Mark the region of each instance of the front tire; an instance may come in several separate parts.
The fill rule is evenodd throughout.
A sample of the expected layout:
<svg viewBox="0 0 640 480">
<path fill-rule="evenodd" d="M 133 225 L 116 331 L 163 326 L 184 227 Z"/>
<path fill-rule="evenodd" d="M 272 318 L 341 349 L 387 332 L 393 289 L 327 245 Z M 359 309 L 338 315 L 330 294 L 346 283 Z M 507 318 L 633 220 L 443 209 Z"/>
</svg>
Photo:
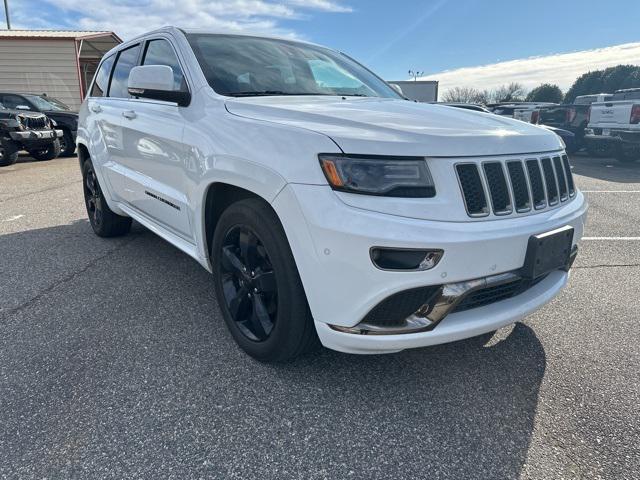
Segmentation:
<svg viewBox="0 0 640 480">
<path fill-rule="evenodd" d="M 83 188 L 86 208 L 90 223 L 95 234 L 101 237 L 113 237 L 125 235 L 130 231 L 132 220 L 130 217 L 125 217 L 115 214 L 109 207 L 105 199 L 100 186 L 93 166 L 90 160 L 86 160 L 82 168 L 83 178 Z"/>
<path fill-rule="evenodd" d="M 19 154 L 19 150 L 17 146 L 9 142 L 5 142 L 0 149 L 0 167 L 9 166 L 15 164 L 18 158 Z"/>
<path fill-rule="evenodd" d="M 61 151 L 60 156 L 66 157 L 73 156 L 76 150 L 76 146 L 72 135 L 70 131 L 66 129 L 63 129 L 63 136 L 59 139 Z"/>
<path fill-rule="evenodd" d="M 258 360 L 271 362 L 286 361 L 309 351 L 318 345 L 317 336 L 304 291 L 290 247 L 280 221 L 270 206 L 261 200 L 251 198 L 234 203 L 224 211 L 218 222 L 211 247 L 216 295 L 225 321 L 234 339 L 245 352 Z"/>
<path fill-rule="evenodd" d="M 47 160 L 51 160 L 59 156 L 61 151 L 60 140 L 56 139 L 45 148 L 29 151 L 30 155 L 35 159 L 41 161 Z"/>
</svg>

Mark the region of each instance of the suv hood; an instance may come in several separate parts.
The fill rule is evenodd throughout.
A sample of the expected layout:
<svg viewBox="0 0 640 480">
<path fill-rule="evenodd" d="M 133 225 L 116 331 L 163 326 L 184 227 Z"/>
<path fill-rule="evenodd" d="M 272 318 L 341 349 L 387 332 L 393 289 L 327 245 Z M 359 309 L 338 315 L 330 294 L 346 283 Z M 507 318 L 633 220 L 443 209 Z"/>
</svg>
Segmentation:
<svg viewBox="0 0 640 480">
<path fill-rule="evenodd" d="M 450 157 L 534 153 L 561 149 L 562 145 L 556 135 L 546 130 L 523 122 L 494 115 L 444 106 L 418 103 L 402 100 L 372 98 L 308 96 L 279 97 L 256 97 L 227 100 L 226 107 L 230 113 L 243 117 L 300 127 L 327 135 L 346 153 L 421 156 L 437 156 Z"/>
</svg>

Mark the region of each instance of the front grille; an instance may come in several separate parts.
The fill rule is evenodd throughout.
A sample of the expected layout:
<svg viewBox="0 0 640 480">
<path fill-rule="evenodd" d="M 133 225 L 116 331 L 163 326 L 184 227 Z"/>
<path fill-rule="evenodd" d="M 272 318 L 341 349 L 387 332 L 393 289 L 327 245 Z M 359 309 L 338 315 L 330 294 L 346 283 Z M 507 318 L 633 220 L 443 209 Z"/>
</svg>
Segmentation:
<svg viewBox="0 0 640 480">
<path fill-rule="evenodd" d="M 575 196 L 576 191 L 568 159 L 566 155 L 552 157 L 498 160 L 458 163 L 455 167 L 468 216 L 477 217 L 493 215 L 500 216 L 530 212 L 532 209 L 539 210 L 557 206 Z"/>
<path fill-rule="evenodd" d="M 23 124 L 26 129 L 31 130 L 41 130 L 47 128 L 46 116 L 42 115 L 42 116 L 33 117 L 29 116 L 20 116 L 21 123 Z"/>
<path fill-rule="evenodd" d="M 544 275 L 534 280 L 522 278 L 517 278 L 510 282 L 481 289 L 471 293 L 466 297 L 453 309 L 451 313 L 459 312 L 481 307 L 513 297 L 522 293 L 547 277 Z"/>
</svg>

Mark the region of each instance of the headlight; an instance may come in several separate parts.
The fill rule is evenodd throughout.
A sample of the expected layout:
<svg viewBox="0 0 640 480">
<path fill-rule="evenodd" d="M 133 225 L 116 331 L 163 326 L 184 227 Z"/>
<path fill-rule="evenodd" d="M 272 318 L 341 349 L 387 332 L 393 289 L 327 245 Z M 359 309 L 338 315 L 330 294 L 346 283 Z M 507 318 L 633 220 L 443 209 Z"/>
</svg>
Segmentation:
<svg viewBox="0 0 640 480">
<path fill-rule="evenodd" d="M 57 126 L 57 122 L 55 120 L 51 119 L 49 119 L 50 121 L 50 123 L 52 127 L 56 127 Z"/>
<path fill-rule="evenodd" d="M 435 187 L 425 159 L 421 157 L 396 157 L 352 155 L 320 154 L 319 158 L 323 171 L 330 185 L 335 190 L 353 193 L 394 197 L 426 198 L 435 196 Z"/>
</svg>

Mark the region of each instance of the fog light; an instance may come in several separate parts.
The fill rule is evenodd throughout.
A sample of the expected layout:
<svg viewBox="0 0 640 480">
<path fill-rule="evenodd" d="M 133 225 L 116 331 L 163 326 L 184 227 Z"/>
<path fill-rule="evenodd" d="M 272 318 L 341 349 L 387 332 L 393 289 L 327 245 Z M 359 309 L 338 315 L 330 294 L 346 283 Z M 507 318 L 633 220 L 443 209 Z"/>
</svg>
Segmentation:
<svg viewBox="0 0 640 480">
<path fill-rule="evenodd" d="M 374 247 L 369 251 L 372 261 L 376 267 L 383 270 L 402 271 L 424 271 L 434 268 L 439 262 L 444 254 L 444 251 L 440 249 L 415 249 L 393 248 Z"/>
</svg>

